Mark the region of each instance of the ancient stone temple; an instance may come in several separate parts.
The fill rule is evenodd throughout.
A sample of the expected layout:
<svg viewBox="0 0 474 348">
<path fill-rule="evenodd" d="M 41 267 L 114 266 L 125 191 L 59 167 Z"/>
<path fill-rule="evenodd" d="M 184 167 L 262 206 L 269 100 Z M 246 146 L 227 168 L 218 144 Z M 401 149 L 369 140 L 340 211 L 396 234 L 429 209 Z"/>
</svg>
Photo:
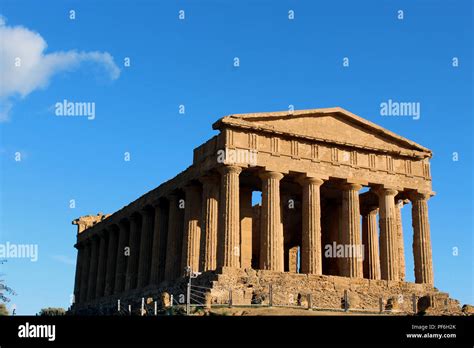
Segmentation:
<svg viewBox="0 0 474 348">
<path fill-rule="evenodd" d="M 296 291 L 301 294 L 301 287 L 314 290 L 312 302 L 324 301 L 326 287 L 338 299 L 341 291 L 356 287 L 361 297 L 366 292 L 394 290 L 393 295 L 401 294 L 421 296 L 433 292 L 433 269 L 428 204 L 430 197 L 434 195 L 430 173 L 431 150 L 340 108 L 323 109 L 231 115 L 221 118 L 212 126 L 219 133 L 195 149 L 193 163 L 186 170 L 112 214 L 82 217 L 72 222 L 79 226 L 76 247 L 78 251 L 74 293 L 76 309 L 154 293 L 163 288 L 169 289 L 184 276 L 186 267 L 202 274 L 197 278 L 214 277 L 209 283 L 217 301 L 226 288 L 233 288 L 243 302 L 251 299 L 259 284 L 276 281 L 282 292 Z M 405 282 L 405 254 L 403 236 L 413 236 L 414 283 Z M 407 204 L 411 205 L 413 233 L 403 233 L 401 209 Z M 260 282 L 250 281 L 245 286 L 241 281 L 242 277 L 260 278 Z M 253 202 L 258 196 L 255 192 L 261 192 L 261 202 Z M 297 290 L 294 283 L 295 278 L 302 281 Z"/>
</svg>

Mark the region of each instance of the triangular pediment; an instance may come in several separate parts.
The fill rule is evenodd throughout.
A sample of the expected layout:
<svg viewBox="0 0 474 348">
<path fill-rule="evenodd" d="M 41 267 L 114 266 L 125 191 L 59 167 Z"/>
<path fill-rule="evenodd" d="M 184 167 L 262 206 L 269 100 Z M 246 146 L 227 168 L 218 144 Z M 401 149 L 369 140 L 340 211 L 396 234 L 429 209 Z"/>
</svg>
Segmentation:
<svg viewBox="0 0 474 348">
<path fill-rule="evenodd" d="M 215 124 L 213 128 L 220 128 L 224 124 L 245 128 L 251 128 L 265 132 L 276 133 L 345 145 L 380 150 L 386 152 L 392 152 L 408 154 L 412 153 L 417 156 L 428 157 L 432 156 L 430 150 L 412 141 L 402 137 L 341 108 L 302 110 L 290 113 L 286 112 L 281 112 L 231 115 L 224 117 Z"/>
</svg>

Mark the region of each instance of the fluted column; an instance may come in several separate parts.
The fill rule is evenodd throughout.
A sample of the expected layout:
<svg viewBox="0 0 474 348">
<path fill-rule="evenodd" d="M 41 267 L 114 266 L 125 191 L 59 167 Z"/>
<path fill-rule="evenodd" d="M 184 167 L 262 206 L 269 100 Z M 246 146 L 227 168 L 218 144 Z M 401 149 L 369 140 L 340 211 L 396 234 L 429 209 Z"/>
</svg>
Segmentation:
<svg viewBox="0 0 474 348">
<path fill-rule="evenodd" d="M 262 180 L 262 196 L 261 219 L 261 242 L 260 265 L 262 269 L 284 272 L 284 255 L 282 222 L 281 217 L 280 194 L 280 181 L 283 177 L 283 174 L 276 172 L 270 171 L 268 172 L 263 172 L 259 175 Z"/>
<path fill-rule="evenodd" d="M 139 217 L 135 215 L 130 217 L 130 221 L 129 248 L 129 253 L 127 265 L 125 288 L 126 292 L 128 290 L 135 289 L 137 284 L 137 277 L 139 257 L 140 238 L 139 223 Z"/>
<path fill-rule="evenodd" d="M 362 252 L 361 245 L 360 220 L 359 195 L 359 191 L 362 187 L 360 184 L 349 183 L 342 185 L 342 237 L 345 250 L 350 249 L 350 255 L 345 255 L 342 275 L 348 277 L 363 278 L 363 272 L 362 261 L 363 255 L 358 255 Z"/>
<path fill-rule="evenodd" d="M 404 200 L 400 200 L 395 204 L 396 212 L 396 219 L 397 233 L 398 253 L 398 257 L 399 281 L 405 281 L 406 273 L 404 246 L 403 228 L 402 221 L 401 210 L 404 205 Z"/>
<path fill-rule="evenodd" d="M 215 270 L 217 266 L 217 248 L 218 226 L 218 215 L 219 193 L 218 178 L 211 176 L 205 176 L 200 179 L 203 185 L 202 218 L 203 249 L 202 262 L 202 271 Z"/>
<path fill-rule="evenodd" d="M 219 227 L 218 266 L 233 267 L 240 268 L 240 223 L 239 200 L 239 176 L 242 169 L 237 166 L 227 165 L 219 168 L 221 175 L 221 186 L 219 206 Z"/>
<path fill-rule="evenodd" d="M 321 229 L 321 214 L 320 191 L 320 186 L 325 182 L 321 179 L 313 177 L 305 177 L 298 180 L 302 186 L 302 244 L 301 267 L 302 273 L 322 275 L 322 252 Z"/>
<path fill-rule="evenodd" d="M 432 253 L 428 212 L 428 206 L 427 201 L 430 197 L 430 194 L 417 192 L 410 195 L 410 199 L 412 203 L 412 223 L 414 232 L 413 239 L 414 267 L 415 265 L 415 282 L 418 283 L 434 284 L 432 260 Z"/>
<path fill-rule="evenodd" d="M 152 211 L 146 208 L 141 211 L 142 219 L 140 244 L 137 287 L 142 288 L 148 285 L 150 280 L 151 261 L 151 257 L 153 237 L 153 229 L 154 215 Z"/>
<path fill-rule="evenodd" d="M 398 250 L 399 243 L 397 237 L 396 215 L 395 200 L 395 196 L 398 192 L 395 189 L 381 188 L 376 191 L 379 198 L 379 213 L 380 235 L 380 248 L 381 278 L 384 280 L 392 280 L 397 281 L 399 280 L 398 259 L 399 255 Z"/>
<path fill-rule="evenodd" d="M 104 293 L 105 283 L 105 279 L 107 259 L 107 242 L 106 231 L 101 231 L 99 238 L 99 249 L 98 260 L 97 281 L 95 297 L 98 298 L 102 297 Z"/>
<path fill-rule="evenodd" d="M 154 229 L 153 236 L 152 259 L 150 282 L 152 284 L 159 284 L 164 279 L 164 275 L 166 256 L 166 247 L 168 230 L 167 229 L 168 218 L 165 201 L 159 201 L 154 206 Z"/>
<path fill-rule="evenodd" d="M 79 299 L 78 298 L 79 303 L 83 303 L 87 301 L 88 284 L 90 264 L 91 249 L 91 245 L 90 241 L 84 241 L 83 252 L 81 272 L 81 284 L 80 288 Z"/>
<path fill-rule="evenodd" d="M 123 220 L 119 222 L 119 223 L 117 255 L 117 262 L 116 266 L 115 279 L 114 294 L 119 294 L 124 291 L 125 286 L 126 274 L 128 262 L 128 257 L 125 253 L 127 248 L 129 244 L 129 225 L 128 221 Z"/>
<path fill-rule="evenodd" d="M 104 295 L 107 296 L 111 295 L 114 291 L 116 272 L 117 260 L 118 238 L 118 233 L 115 226 L 108 229 L 108 239 L 109 237 L 108 245 L 107 256 L 106 277 Z"/>
<path fill-rule="evenodd" d="M 365 278 L 372 279 L 381 279 L 380 270 L 379 245 L 378 236 L 378 230 L 377 219 L 378 207 L 368 207 L 362 211 L 362 241 L 364 248 L 363 273 Z"/>
<path fill-rule="evenodd" d="M 199 271 L 200 242 L 201 232 L 200 224 L 201 225 L 200 219 L 202 211 L 201 204 L 201 196 L 200 187 L 196 185 L 189 185 L 184 188 L 186 197 L 185 204 L 185 221 L 182 253 L 183 257 L 181 266 L 182 270 L 189 266 L 191 270 L 196 272 Z"/>
<path fill-rule="evenodd" d="M 252 191 L 249 187 L 240 188 L 240 245 L 241 255 L 240 260 L 241 264 L 241 268 L 247 269 L 251 269 L 252 253 L 252 222 L 253 218 L 252 199 Z"/>
<path fill-rule="evenodd" d="M 99 251 L 99 238 L 95 236 L 91 238 L 91 253 L 89 270 L 87 298 L 87 302 L 95 298 L 95 292 L 97 284 L 98 257 Z"/>
<path fill-rule="evenodd" d="M 178 252 L 178 247 L 179 243 L 178 238 L 180 238 L 180 221 L 181 216 L 180 211 L 178 204 L 178 196 L 174 194 L 168 196 L 169 202 L 169 209 L 168 230 L 167 247 L 165 269 L 165 280 L 170 281 L 176 278 L 180 272 L 181 268 L 179 253 L 182 251 L 180 249 Z"/>
<path fill-rule="evenodd" d="M 79 303 L 80 301 L 81 284 L 82 276 L 82 272 L 84 261 L 84 246 L 85 245 L 77 243 L 76 247 L 78 251 L 77 255 L 76 268 L 75 276 L 74 295 L 74 303 Z"/>
</svg>

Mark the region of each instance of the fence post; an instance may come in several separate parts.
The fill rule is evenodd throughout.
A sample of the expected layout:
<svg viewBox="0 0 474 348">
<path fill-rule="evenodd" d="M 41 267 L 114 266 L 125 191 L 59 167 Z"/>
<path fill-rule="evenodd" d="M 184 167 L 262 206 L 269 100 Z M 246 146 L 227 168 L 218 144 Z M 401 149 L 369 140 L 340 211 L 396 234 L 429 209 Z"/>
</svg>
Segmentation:
<svg viewBox="0 0 474 348">
<path fill-rule="evenodd" d="M 349 308 L 348 299 L 348 294 L 347 290 L 344 290 L 344 311 L 347 312 Z"/>
<path fill-rule="evenodd" d="M 128 305 L 129 316 L 130 314 L 131 316 L 131 305 Z"/>
<path fill-rule="evenodd" d="M 191 279 L 190 277 L 187 286 L 187 296 L 186 311 L 187 315 L 190 315 L 190 304 L 191 286 Z"/>
<path fill-rule="evenodd" d="M 154 301 L 154 314 L 156 317 L 157 313 L 157 301 Z"/>
<path fill-rule="evenodd" d="M 173 305 L 173 294 L 171 294 L 170 296 L 171 308 Z"/>
<path fill-rule="evenodd" d="M 379 312 L 382 313 L 383 311 L 383 297 L 379 297 Z"/>
<path fill-rule="evenodd" d="M 412 305 L 413 311 L 416 315 L 417 311 L 417 298 L 416 294 L 412 294 Z"/>
<path fill-rule="evenodd" d="M 312 310 L 312 294 L 310 293 L 307 298 L 308 300 L 308 310 Z"/>
<path fill-rule="evenodd" d="M 269 307 L 272 307 L 273 305 L 273 293 L 272 284 L 269 284 Z"/>
<path fill-rule="evenodd" d="M 117 306 L 118 310 L 117 308 L 118 312 L 120 312 L 120 306 L 121 308 L 120 303 L 120 299 L 118 299 L 118 305 L 117 303 L 118 308 Z"/>
<path fill-rule="evenodd" d="M 229 307 L 232 307 L 233 303 L 232 293 L 232 289 L 229 289 Z"/>
<path fill-rule="evenodd" d="M 144 297 L 142 297 L 141 306 L 141 316 L 145 315 L 144 314 L 144 310 L 145 312 L 144 307 Z"/>
</svg>

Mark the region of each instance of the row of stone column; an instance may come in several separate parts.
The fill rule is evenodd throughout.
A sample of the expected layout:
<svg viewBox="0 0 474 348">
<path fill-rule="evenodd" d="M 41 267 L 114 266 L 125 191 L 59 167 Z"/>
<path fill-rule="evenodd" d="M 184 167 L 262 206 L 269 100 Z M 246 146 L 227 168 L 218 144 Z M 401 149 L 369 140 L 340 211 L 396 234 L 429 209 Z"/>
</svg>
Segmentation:
<svg viewBox="0 0 474 348">
<path fill-rule="evenodd" d="M 115 294 L 119 294 L 125 291 L 144 287 L 150 284 L 158 284 L 164 277 L 164 264 L 167 246 L 166 242 L 168 233 L 167 228 L 167 215 L 158 203 L 154 207 L 149 207 L 123 220 L 119 223 L 101 231 L 87 240 L 76 245 L 78 251 L 74 294 L 76 303 L 83 303 L 98 298 Z"/>
<path fill-rule="evenodd" d="M 152 206 L 147 207 L 78 245 L 78 257 L 75 287 L 76 301 L 82 302 L 159 283 L 163 280 L 172 280 L 184 273 L 185 266 L 195 271 L 213 270 L 219 267 L 236 267 L 249 266 L 242 260 L 240 198 L 240 166 L 220 166 L 220 176 L 205 176 L 200 179 L 202 185 L 192 184 L 184 187 L 185 200 L 184 209 L 180 205 L 178 195 L 172 194 Z M 395 203 L 396 190 L 383 188 L 375 191 L 379 198 L 378 208 L 380 236 L 377 241 L 377 206 L 362 212 L 363 220 L 362 241 L 360 227 L 359 191 L 363 186 L 347 182 L 342 187 L 342 244 L 356 246 L 365 245 L 365 263 L 356 255 L 344 258 L 340 276 L 376 279 L 403 280 L 404 259 L 399 257 L 402 252 L 400 212 Z M 260 269 L 284 272 L 284 247 L 280 200 L 280 182 L 284 175 L 274 171 L 264 171 L 259 174 L 262 181 L 262 199 L 260 223 Z M 321 178 L 303 175 L 298 180 L 302 188 L 302 242 L 301 269 L 303 273 L 321 275 L 322 270 L 321 213 L 320 187 L 325 181 Z M 418 283 L 433 283 L 430 234 L 427 207 L 428 194 L 415 193 L 410 196 L 413 208 L 415 278 Z"/>
<path fill-rule="evenodd" d="M 402 202 L 395 203 L 395 197 L 398 192 L 392 189 L 381 189 L 376 191 L 379 198 L 379 206 L 367 207 L 362 213 L 362 237 L 365 248 L 364 263 L 364 273 L 367 278 L 401 281 L 405 281 L 405 264 L 401 215 Z M 409 197 L 412 204 L 413 247 L 415 275 L 415 283 L 434 284 L 433 274 L 430 232 L 427 203 L 430 195 L 421 193 L 411 193 Z M 377 225 L 377 212 L 379 216 L 379 225 Z M 381 234 L 377 239 L 379 229 Z"/>
</svg>

